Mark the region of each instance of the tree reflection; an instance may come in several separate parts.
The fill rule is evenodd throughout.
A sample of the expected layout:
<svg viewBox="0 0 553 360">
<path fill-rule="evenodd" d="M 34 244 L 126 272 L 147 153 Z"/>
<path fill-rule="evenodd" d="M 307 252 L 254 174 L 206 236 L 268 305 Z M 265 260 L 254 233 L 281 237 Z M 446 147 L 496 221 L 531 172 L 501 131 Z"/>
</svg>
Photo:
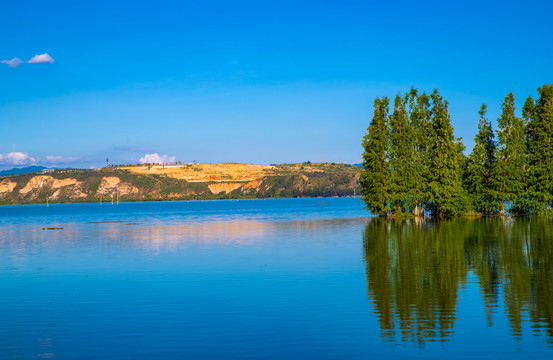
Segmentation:
<svg viewBox="0 0 553 360">
<path fill-rule="evenodd" d="M 404 341 L 413 341 L 421 343 L 438 340 L 447 341 L 453 333 L 459 290 L 464 287 L 470 274 L 474 274 L 479 284 L 489 326 L 493 326 L 493 317 L 500 305 L 501 295 L 513 336 L 518 337 L 522 335 L 523 322 L 528 319 L 535 335 L 545 332 L 548 343 L 553 344 L 553 237 L 553 221 L 548 218 L 527 218 L 508 218 L 454 219 L 447 221 L 420 220 L 392 221 L 373 219 L 367 224 L 364 233 L 364 255 L 369 296 L 375 305 L 383 337 L 392 341 L 398 336 Z"/>
</svg>

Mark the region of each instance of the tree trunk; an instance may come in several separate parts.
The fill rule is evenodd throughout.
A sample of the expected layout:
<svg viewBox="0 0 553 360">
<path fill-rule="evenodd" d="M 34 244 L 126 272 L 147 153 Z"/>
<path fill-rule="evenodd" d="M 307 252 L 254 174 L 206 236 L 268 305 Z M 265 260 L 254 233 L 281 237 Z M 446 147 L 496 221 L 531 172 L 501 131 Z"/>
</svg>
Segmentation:
<svg viewBox="0 0 553 360">
<path fill-rule="evenodd" d="M 422 202 L 421 207 L 419 214 L 421 217 L 424 217 L 424 202 L 423 204 Z"/>
<path fill-rule="evenodd" d="M 420 216 L 419 215 L 419 205 L 418 202 L 415 206 L 415 207 L 413 211 L 413 215 L 416 217 Z"/>
</svg>

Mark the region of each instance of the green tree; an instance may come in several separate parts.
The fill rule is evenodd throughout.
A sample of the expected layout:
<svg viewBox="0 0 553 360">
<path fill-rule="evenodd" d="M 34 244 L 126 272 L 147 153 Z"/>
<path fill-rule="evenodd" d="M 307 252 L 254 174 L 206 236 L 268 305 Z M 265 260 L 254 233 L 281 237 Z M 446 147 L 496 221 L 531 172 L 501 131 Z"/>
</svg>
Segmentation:
<svg viewBox="0 0 553 360">
<path fill-rule="evenodd" d="M 474 209 L 475 210 L 484 214 L 491 214 L 495 212 L 497 207 L 494 195 L 494 191 L 491 176 L 491 170 L 494 166 L 496 145 L 494 139 L 494 135 L 491 124 L 485 117 L 487 109 L 486 105 L 482 104 L 479 112 L 480 118 L 478 125 L 478 131 L 474 140 L 475 144 L 472 152 L 469 157 L 465 175 L 465 185 L 470 195 Z"/>
<path fill-rule="evenodd" d="M 522 110 L 522 117 L 523 121 L 526 131 L 526 143 L 527 163 L 528 161 L 528 156 L 530 151 L 531 131 L 532 127 L 531 126 L 533 121 L 534 111 L 534 101 L 530 95 L 525 101 Z M 528 166 L 525 167 L 528 169 Z"/>
<path fill-rule="evenodd" d="M 418 95 L 417 90 L 412 88 L 408 95 L 409 101 L 409 118 L 414 134 L 414 168 L 411 177 L 413 182 L 412 197 L 414 203 L 413 212 L 415 216 L 424 216 L 425 204 L 430 200 L 430 150 L 431 120 L 430 97 L 424 93 Z"/>
<path fill-rule="evenodd" d="M 368 210 L 372 213 L 379 216 L 386 216 L 390 209 L 389 204 L 389 180 L 390 172 L 388 160 L 389 138 L 389 133 L 387 124 L 387 120 L 389 108 L 389 99 L 385 96 L 382 100 L 377 98 L 374 103 L 374 115 L 366 134 L 363 139 L 362 144 L 364 150 L 363 155 L 363 170 L 360 175 L 361 193 L 362 200 L 364 201 Z"/>
<path fill-rule="evenodd" d="M 526 160 L 526 139 L 525 128 L 523 120 L 515 116 L 515 98 L 511 91 L 506 97 L 502 105 L 502 112 L 498 120 L 498 131 L 497 129 L 498 141 L 494 171 L 494 179 L 496 194 L 499 204 L 499 210 L 502 215 L 507 206 L 505 202 L 508 202 L 514 211 L 517 207 L 512 205 L 520 202 L 519 197 L 523 196 L 525 185 L 524 169 Z"/>
<path fill-rule="evenodd" d="M 402 98 L 399 94 L 395 97 L 394 104 L 394 109 L 389 118 L 390 138 L 389 163 L 391 171 L 389 193 L 391 210 L 393 214 L 399 216 L 403 213 L 411 209 L 413 202 L 413 174 L 415 158 L 414 153 L 415 149 L 414 145 L 415 135 L 409 120 L 406 108 L 406 103 L 409 97 Z"/>
<path fill-rule="evenodd" d="M 524 188 L 516 199 L 511 209 L 511 212 L 517 214 L 527 214 L 531 212 L 532 204 L 530 200 L 530 193 L 529 189 L 532 173 L 530 163 L 530 148 L 532 131 L 531 127 L 533 122 L 534 106 L 534 101 L 530 95 L 525 101 L 522 110 L 522 120 L 525 131 L 525 156 L 523 170 Z"/>
<path fill-rule="evenodd" d="M 436 89 L 430 96 L 432 100 L 432 108 L 431 112 L 432 116 L 431 137 L 430 160 L 430 182 L 431 196 L 430 203 L 433 214 L 440 218 L 459 215 L 464 211 L 464 201 L 460 170 L 460 162 L 463 146 L 460 140 L 454 137 L 453 131 L 447 106 L 448 104 L 439 94 Z"/>
<path fill-rule="evenodd" d="M 535 105 L 534 111 L 529 124 L 529 157 L 528 162 L 530 167 L 529 188 L 530 212 L 538 214 L 550 213 L 553 200 L 553 145 L 551 141 L 553 136 L 553 85 L 545 85 L 538 89 L 539 97 Z"/>
</svg>

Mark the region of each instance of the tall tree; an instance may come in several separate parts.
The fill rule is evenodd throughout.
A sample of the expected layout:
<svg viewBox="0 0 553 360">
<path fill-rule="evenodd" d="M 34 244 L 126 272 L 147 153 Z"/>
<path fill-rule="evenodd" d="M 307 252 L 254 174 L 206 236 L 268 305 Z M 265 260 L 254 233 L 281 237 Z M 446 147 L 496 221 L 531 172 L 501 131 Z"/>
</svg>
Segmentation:
<svg viewBox="0 0 553 360">
<path fill-rule="evenodd" d="M 414 136 L 413 129 L 409 121 L 406 105 L 408 97 L 403 98 L 399 94 L 395 96 L 394 105 L 394 109 L 389 118 L 390 136 L 390 141 L 389 162 L 391 171 L 390 182 L 390 204 L 391 210 L 394 215 L 399 215 L 411 209 L 413 203 L 412 199 L 414 160 Z"/>
<path fill-rule="evenodd" d="M 374 103 L 374 115 L 366 134 L 363 139 L 362 144 L 364 150 L 363 155 L 363 165 L 364 169 L 361 173 L 360 178 L 362 200 L 364 201 L 368 210 L 372 213 L 379 216 L 386 216 L 390 209 L 389 202 L 389 182 L 390 170 L 388 161 L 389 135 L 387 120 L 389 108 L 389 99 L 385 96 L 382 100 L 377 98 Z"/>
<path fill-rule="evenodd" d="M 532 129 L 531 125 L 533 124 L 534 108 L 534 100 L 530 95 L 525 101 L 522 110 L 522 117 L 526 132 L 527 158 L 530 151 L 530 145 L 531 139 Z"/>
<path fill-rule="evenodd" d="M 552 141 L 553 133 L 553 85 L 545 85 L 538 89 L 539 97 L 536 103 L 529 125 L 529 135 L 530 140 L 529 145 L 529 161 L 530 171 L 529 184 L 530 212 L 538 214 L 550 213 L 553 202 L 553 145 Z M 527 112 L 530 113 L 530 104 Z"/>
<path fill-rule="evenodd" d="M 522 110 L 522 120 L 525 131 L 525 156 L 523 170 L 524 188 L 519 194 L 510 210 L 512 213 L 519 214 L 526 214 L 531 213 L 532 205 L 529 188 L 530 186 L 532 174 L 532 168 L 530 165 L 530 148 L 532 133 L 532 129 L 534 109 L 534 101 L 530 95 L 525 101 Z"/>
<path fill-rule="evenodd" d="M 431 114 L 429 98 L 424 92 L 419 95 L 416 89 L 412 89 L 408 94 L 409 102 L 409 118 L 414 134 L 414 167 L 412 175 L 413 184 L 412 193 L 412 198 L 414 203 L 413 212 L 415 216 L 424 216 L 425 205 L 428 201 L 430 197 L 430 171 L 429 167 L 430 161 L 429 157 L 431 126 Z"/>
<path fill-rule="evenodd" d="M 431 194 L 431 207 L 435 215 L 440 218 L 459 215 L 464 211 L 463 206 L 463 193 L 460 170 L 460 156 L 463 146 L 459 139 L 454 138 L 453 130 L 447 106 L 448 104 L 439 94 L 436 89 L 431 95 L 432 103 L 432 117 L 430 158 L 431 164 L 430 184 Z"/>
<path fill-rule="evenodd" d="M 498 141 L 494 171 L 494 179 L 496 194 L 499 204 L 499 210 L 502 215 L 507 207 L 507 203 L 515 210 L 513 206 L 523 194 L 525 186 L 524 168 L 526 157 L 526 139 L 525 128 L 523 120 L 515 116 L 515 98 L 511 91 L 505 98 L 502 105 L 502 112 L 498 120 Z"/>
<path fill-rule="evenodd" d="M 465 185 L 470 195 L 474 209 L 478 212 L 485 214 L 491 214 L 495 212 L 497 207 L 495 199 L 491 175 L 491 171 L 495 163 L 495 153 L 496 147 L 493 130 L 491 124 L 485 117 L 487 109 L 486 105 L 482 104 L 479 112 L 480 118 L 478 125 L 478 132 L 474 139 L 475 144 L 472 152 L 469 157 L 465 175 Z"/>
</svg>

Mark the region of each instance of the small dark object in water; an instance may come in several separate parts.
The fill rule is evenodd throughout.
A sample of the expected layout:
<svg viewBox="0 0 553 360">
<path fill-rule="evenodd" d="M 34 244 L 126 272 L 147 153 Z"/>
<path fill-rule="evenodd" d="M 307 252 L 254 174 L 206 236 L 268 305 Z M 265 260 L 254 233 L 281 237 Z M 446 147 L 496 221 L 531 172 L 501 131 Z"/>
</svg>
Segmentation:
<svg viewBox="0 0 553 360">
<path fill-rule="evenodd" d="M 46 228 L 42 228 L 42 230 L 62 230 L 65 228 L 61 227 L 50 227 Z"/>
</svg>

